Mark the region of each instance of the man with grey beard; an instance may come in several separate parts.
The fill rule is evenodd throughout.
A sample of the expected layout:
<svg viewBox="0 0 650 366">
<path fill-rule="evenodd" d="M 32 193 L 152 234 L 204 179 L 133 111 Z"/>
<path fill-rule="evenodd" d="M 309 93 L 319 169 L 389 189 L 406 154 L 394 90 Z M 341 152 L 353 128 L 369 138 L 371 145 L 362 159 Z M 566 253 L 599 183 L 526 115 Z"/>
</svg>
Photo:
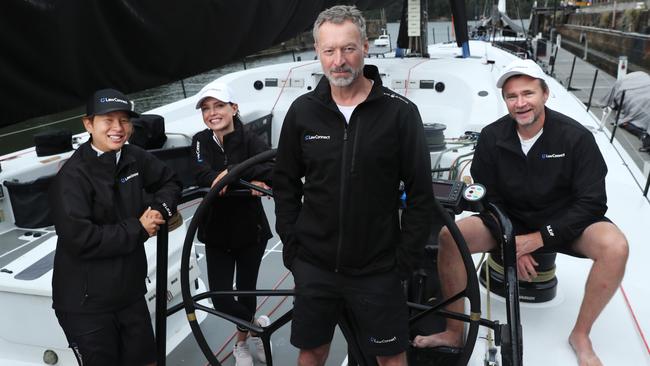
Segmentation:
<svg viewBox="0 0 650 366">
<path fill-rule="evenodd" d="M 409 345 L 406 300 L 403 293 L 401 281 L 409 276 L 429 236 L 433 212 L 433 196 L 430 174 L 430 158 L 418 109 L 411 101 L 383 86 L 377 67 L 363 64 L 368 48 L 364 18 L 354 6 L 336 6 L 322 12 L 314 24 L 315 47 L 325 75 L 313 91 L 298 98 L 289 109 L 283 123 L 273 180 L 276 209 L 276 229 L 282 239 L 284 264 L 293 272 L 296 289 L 292 327 L 291 343 L 300 349 L 298 365 L 325 365 L 335 326 L 343 311 L 349 312 L 359 331 L 358 340 L 365 354 L 376 359 L 379 365 L 407 365 L 405 351 Z M 400 182 L 404 183 L 407 200 L 400 220 L 399 211 Z"/>
</svg>

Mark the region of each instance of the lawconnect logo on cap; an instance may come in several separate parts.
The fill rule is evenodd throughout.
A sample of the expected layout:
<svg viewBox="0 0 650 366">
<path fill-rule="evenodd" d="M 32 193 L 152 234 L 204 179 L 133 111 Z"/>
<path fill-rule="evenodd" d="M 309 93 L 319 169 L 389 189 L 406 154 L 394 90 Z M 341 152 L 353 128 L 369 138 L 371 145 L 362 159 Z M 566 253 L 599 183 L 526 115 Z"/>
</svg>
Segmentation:
<svg viewBox="0 0 650 366">
<path fill-rule="evenodd" d="M 101 103 L 105 103 L 116 102 L 128 105 L 130 104 L 125 100 L 113 97 L 114 98 L 103 97 L 98 101 Z"/>
</svg>

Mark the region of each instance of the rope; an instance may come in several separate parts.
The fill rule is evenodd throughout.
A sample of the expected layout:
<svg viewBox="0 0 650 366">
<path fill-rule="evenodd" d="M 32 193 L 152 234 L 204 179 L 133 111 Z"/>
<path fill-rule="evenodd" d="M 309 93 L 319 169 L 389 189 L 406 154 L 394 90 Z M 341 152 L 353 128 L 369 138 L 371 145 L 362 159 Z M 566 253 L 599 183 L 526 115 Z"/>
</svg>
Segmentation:
<svg viewBox="0 0 650 366">
<path fill-rule="evenodd" d="M 429 59 L 425 59 L 420 62 L 416 63 L 416 64 L 409 68 L 406 82 L 405 86 L 404 97 L 407 97 L 408 91 L 408 87 L 410 79 L 411 71 L 416 67 L 425 62 L 427 62 L 431 60 Z"/>
<path fill-rule="evenodd" d="M 547 271 L 541 271 L 537 272 L 537 277 L 533 278 L 531 282 L 537 282 L 535 283 L 544 282 L 551 280 L 555 277 L 555 272 L 556 268 L 555 264 L 551 269 Z M 498 273 L 502 275 L 504 274 L 504 267 L 493 259 L 492 254 L 488 258 L 488 266 Z"/>
<path fill-rule="evenodd" d="M 316 61 L 308 63 L 302 65 L 296 66 L 290 68 L 286 78 L 285 79 L 280 90 L 271 110 L 271 114 L 273 114 L 273 112 L 286 86 L 290 79 L 291 74 L 293 70 L 301 67 L 310 65 L 316 63 Z"/>
<path fill-rule="evenodd" d="M 634 323 L 643 343 L 644 343 L 647 353 L 650 354 L 650 346 L 649 346 L 644 334 L 643 329 L 642 329 L 634 312 L 630 302 L 624 289 L 622 285 L 620 285 L 620 289 L 623 296 L 626 304 L 632 316 Z"/>
<path fill-rule="evenodd" d="M 485 268 L 486 290 L 487 290 L 486 299 L 486 316 L 488 320 L 492 320 L 491 315 L 491 288 L 489 272 L 489 263 Z M 488 344 L 488 348 L 493 348 L 493 339 L 492 329 L 488 327 L 487 340 Z M 481 261 L 483 263 L 483 256 Z M 485 253 L 482 254 L 485 256 Z"/>
</svg>

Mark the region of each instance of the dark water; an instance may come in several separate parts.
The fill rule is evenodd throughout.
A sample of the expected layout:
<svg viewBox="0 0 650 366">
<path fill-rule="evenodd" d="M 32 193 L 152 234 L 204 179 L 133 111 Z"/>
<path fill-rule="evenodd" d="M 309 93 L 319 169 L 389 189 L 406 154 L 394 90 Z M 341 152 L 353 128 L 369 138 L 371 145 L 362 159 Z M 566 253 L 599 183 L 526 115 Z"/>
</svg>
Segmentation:
<svg viewBox="0 0 650 366">
<path fill-rule="evenodd" d="M 195 94 L 206 84 L 223 75 L 248 68 L 278 63 L 291 62 L 297 59 L 308 60 L 314 59 L 315 55 L 312 49 L 306 51 L 256 58 L 248 58 L 243 61 L 237 61 L 198 75 L 157 87 L 130 94 L 129 97 L 135 101 L 136 111 L 144 112 Z M 33 146 L 33 135 L 47 130 L 58 129 L 67 129 L 74 133 L 78 133 L 83 131 L 81 120 L 84 110 L 81 106 L 74 109 L 17 123 L 13 125 L 0 128 L 0 156 L 22 149 Z M 429 43 L 450 41 L 454 39 L 452 27 L 450 22 L 430 22 L 428 28 Z M 391 49 L 395 49 L 399 23 L 388 23 L 387 28 L 392 44 Z M 370 39 L 370 52 L 387 52 L 388 48 L 374 48 Z"/>
<path fill-rule="evenodd" d="M 198 75 L 157 87 L 130 94 L 128 95 L 135 103 L 136 112 L 144 112 L 195 94 L 206 84 L 223 75 L 248 68 L 277 63 L 291 62 L 300 57 L 302 60 L 313 59 L 315 54 L 313 51 L 305 51 L 259 58 L 253 58 L 231 63 Z M 80 106 L 70 110 L 50 115 L 35 118 L 8 126 L 0 128 L 0 156 L 19 150 L 33 146 L 33 136 L 41 132 L 54 129 L 67 129 L 74 133 L 83 132 L 81 118 L 85 112 L 84 107 Z"/>
</svg>

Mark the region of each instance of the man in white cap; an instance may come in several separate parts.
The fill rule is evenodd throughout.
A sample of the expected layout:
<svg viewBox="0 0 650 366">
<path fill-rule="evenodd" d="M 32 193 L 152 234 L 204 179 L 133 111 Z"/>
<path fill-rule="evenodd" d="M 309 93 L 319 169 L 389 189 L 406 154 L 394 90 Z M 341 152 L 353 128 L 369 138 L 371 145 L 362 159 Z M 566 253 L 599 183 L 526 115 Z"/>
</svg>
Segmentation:
<svg viewBox="0 0 650 366">
<path fill-rule="evenodd" d="M 531 60 L 516 60 L 506 67 L 497 82 L 510 113 L 482 129 L 476 148 L 471 170 L 474 180 L 487 186 L 487 199 L 504 210 L 513 223 L 516 245 L 518 274 L 520 279 L 530 281 L 537 276 L 536 263 L 531 254 L 558 252 L 579 257 L 587 257 L 594 261 L 586 283 L 584 298 L 575 324 L 568 341 L 576 353 L 579 365 L 602 365 L 593 349 L 589 336 L 592 325 L 611 298 L 622 280 L 628 255 L 628 244 L 622 232 L 604 215 L 607 209 L 606 202 L 605 179 L 607 167 L 591 132 L 574 120 L 545 106 L 549 93 L 544 74 L 540 67 Z M 443 295 L 455 294 L 466 284 L 466 277 L 456 245 L 447 228 L 440 232 L 438 263 Z M 457 223 L 472 253 L 497 250 L 500 235 L 498 226 L 490 214 L 480 214 L 462 219 Z M 449 319 L 444 332 L 427 336 L 417 336 L 414 340 L 415 347 L 462 346 L 463 323 Z M 448 310 L 463 311 L 463 303 L 457 300 Z"/>
</svg>

